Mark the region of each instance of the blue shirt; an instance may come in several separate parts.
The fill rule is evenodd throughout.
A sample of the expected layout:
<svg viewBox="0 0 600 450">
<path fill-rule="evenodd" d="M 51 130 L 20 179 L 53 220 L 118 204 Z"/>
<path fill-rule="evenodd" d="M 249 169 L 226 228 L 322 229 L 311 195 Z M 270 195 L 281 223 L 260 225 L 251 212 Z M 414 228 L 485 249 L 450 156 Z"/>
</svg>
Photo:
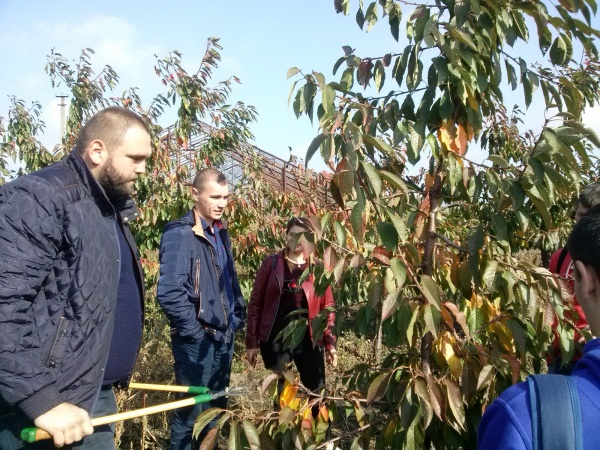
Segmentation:
<svg viewBox="0 0 600 450">
<path fill-rule="evenodd" d="M 201 219 L 202 226 L 205 232 L 205 235 L 213 247 L 215 251 L 217 258 L 216 262 L 220 273 L 220 283 L 221 289 L 225 292 L 228 303 L 228 309 L 229 315 L 228 320 L 231 325 L 233 322 L 234 299 L 233 284 L 233 275 L 229 265 L 229 259 L 219 231 L 221 230 L 222 226 L 221 221 L 213 221 L 212 229 L 202 217 Z M 232 260 L 230 264 L 234 264 Z"/>
<path fill-rule="evenodd" d="M 527 382 L 523 382 L 506 389 L 486 410 L 479 425 L 478 436 L 478 449 L 483 450 L 516 450 L 523 449 L 532 450 L 532 436 L 531 413 L 529 402 L 529 395 Z M 585 450 L 599 449 L 600 438 L 600 339 L 595 339 L 586 344 L 583 357 L 576 365 L 571 376 L 577 388 L 582 414 L 583 446 Z"/>
</svg>

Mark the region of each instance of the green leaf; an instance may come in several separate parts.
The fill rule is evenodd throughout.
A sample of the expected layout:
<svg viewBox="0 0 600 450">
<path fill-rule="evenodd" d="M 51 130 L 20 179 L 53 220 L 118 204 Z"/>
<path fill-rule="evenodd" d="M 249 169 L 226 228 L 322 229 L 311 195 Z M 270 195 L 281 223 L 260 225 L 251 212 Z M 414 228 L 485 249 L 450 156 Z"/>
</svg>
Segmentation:
<svg viewBox="0 0 600 450">
<path fill-rule="evenodd" d="M 307 150 L 305 165 L 306 168 L 308 164 L 308 163 L 312 157 L 319 148 L 321 144 L 326 137 L 326 135 L 322 133 L 316 137 L 314 138 L 309 147 Z"/>
<path fill-rule="evenodd" d="M 386 155 L 389 156 L 394 154 L 394 150 L 386 143 L 382 140 L 376 137 L 366 133 L 362 134 L 363 143 L 374 146 Z"/>
<path fill-rule="evenodd" d="M 259 435 L 258 431 L 254 425 L 248 420 L 244 419 L 242 423 L 245 434 L 249 444 L 251 450 L 261 450 L 261 444 Z"/>
<path fill-rule="evenodd" d="M 381 170 L 379 174 L 382 180 L 387 182 L 392 187 L 401 191 L 406 194 L 407 188 L 403 180 L 396 175 L 392 173 L 387 171 Z"/>
<path fill-rule="evenodd" d="M 228 450 L 242 450 L 242 446 L 239 427 L 237 421 L 233 420 L 231 423 L 229 436 L 228 441 Z"/>
<path fill-rule="evenodd" d="M 290 89 L 288 97 L 288 109 L 289 107 L 293 93 L 298 82 L 298 80 L 296 80 L 290 87 Z"/>
<path fill-rule="evenodd" d="M 356 21 L 361 30 L 362 30 L 365 22 L 365 17 L 361 6 L 357 11 L 356 16 Z"/>
<path fill-rule="evenodd" d="M 322 73 L 314 71 L 313 70 L 312 74 L 317 82 L 317 86 L 322 89 L 325 84 L 325 79 Z"/>
<path fill-rule="evenodd" d="M 354 68 L 348 68 L 344 70 L 344 71 L 341 78 L 340 83 L 341 88 L 344 93 L 350 92 L 352 88 L 354 83 Z"/>
<path fill-rule="evenodd" d="M 374 71 L 374 78 L 376 90 L 378 92 L 380 92 L 381 88 L 383 85 L 385 81 L 385 70 L 383 66 L 383 62 L 381 60 L 377 60 L 375 64 Z"/>
<path fill-rule="evenodd" d="M 346 61 L 347 57 L 345 56 L 344 56 L 338 59 L 334 65 L 333 70 L 333 75 L 335 75 L 339 67 Z"/>
<path fill-rule="evenodd" d="M 495 372 L 493 365 L 487 365 L 483 367 L 478 377 L 477 386 L 477 390 L 481 389 L 488 386 L 492 380 Z"/>
<path fill-rule="evenodd" d="M 426 304 L 421 307 L 425 326 L 425 330 L 432 333 L 433 336 L 437 339 L 439 327 L 441 316 L 440 310 L 433 307 L 432 304 Z"/>
<path fill-rule="evenodd" d="M 396 283 L 398 289 L 402 288 L 406 280 L 407 271 L 406 267 L 402 261 L 397 257 L 395 257 L 390 260 L 390 267 L 393 271 Z"/>
<path fill-rule="evenodd" d="M 338 221 L 334 221 L 334 229 L 336 236 L 337 243 L 339 247 L 346 248 L 346 231 L 342 224 Z"/>
<path fill-rule="evenodd" d="M 449 378 L 445 378 L 444 381 L 447 390 L 448 402 L 455 419 L 456 419 L 461 428 L 466 431 L 465 422 L 465 414 L 461 391 L 457 384 Z"/>
<path fill-rule="evenodd" d="M 373 380 L 369 386 L 366 400 L 368 405 L 372 404 L 375 401 L 377 401 L 384 397 L 389 384 L 391 378 L 394 372 L 392 371 L 381 373 Z"/>
<path fill-rule="evenodd" d="M 390 31 L 394 39 L 398 42 L 399 40 L 399 29 L 401 18 L 401 14 L 396 14 L 394 15 L 390 14 L 389 17 L 389 21 Z"/>
<path fill-rule="evenodd" d="M 509 168 L 509 165 L 507 161 L 502 157 L 500 155 L 490 154 L 487 159 L 491 161 L 502 168 L 505 169 Z"/>
<path fill-rule="evenodd" d="M 193 436 L 197 437 L 208 424 L 218 415 L 225 411 L 221 408 L 214 407 L 205 410 L 197 417 L 194 425 L 193 432 Z"/>
<path fill-rule="evenodd" d="M 428 275 L 422 275 L 420 280 L 422 289 L 423 289 L 423 294 L 427 300 L 429 304 L 433 305 L 436 309 L 440 310 L 441 306 L 440 291 L 438 286 L 436 282 Z"/>
<path fill-rule="evenodd" d="M 377 198 L 381 195 L 382 184 L 381 179 L 379 173 L 375 167 L 371 164 L 365 161 L 361 161 L 361 164 L 367 176 L 367 179 L 375 197 Z"/>
<path fill-rule="evenodd" d="M 415 337 L 414 333 L 414 329 L 415 325 L 417 322 L 420 310 L 420 308 L 416 308 L 412 313 L 409 323 L 405 330 L 407 338 L 409 345 L 413 345 L 413 338 Z"/>
<path fill-rule="evenodd" d="M 354 234 L 355 237 L 360 244 L 362 244 L 364 239 L 365 227 L 366 220 L 365 216 L 364 205 L 362 202 L 357 202 L 352 209 L 351 214 L 351 223 Z"/>
<path fill-rule="evenodd" d="M 507 77 L 510 84 L 512 88 L 512 90 L 515 90 L 517 86 L 517 79 L 516 72 L 514 68 L 510 63 L 508 59 L 505 59 L 505 64 L 507 72 Z"/>
<path fill-rule="evenodd" d="M 492 214 L 492 225 L 495 231 L 496 237 L 499 242 L 506 247 L 509 247 L 508 227 L 506 220 L 498 214 Z"/>
<path fill-rule="evenodd" d="M 567 58 L 567 45 L 565 41 L 560 34 L 554 41 L 550 49 L 550 60 L 553 64 L 562 66 L 566 62 Z"/>
<path fill-rule="evenodd" d="M 385 248 L 389 250 L 395 250 L 398 245 L 398 234 L 393 224 L 386 222 L 378 222 L 377 227 L 380 237 Z"/>
<path fill-rule="evenodd" d="M 333 114 L 335 110 L 334 102 L 336 97 L 336 92 L 334 88 L 329 84 L 323 88 L 322 93 L 322 102 L 324 110 L 328 114 Z"/>
<path fill-rule="evenodd" d="M 287 79 L 288 79 L 293 76 L 300 72 L 300 68 L 299 70 L 297 67 L 293 67 L 289 69 L 288 68 L 287 75 Z"/>
<path fill-rule="evenodd" d="M 376 2 L 372 2 L 367 9 L 365 16 L 365 20 L 367 21 L 368 25 L 367 32 L 368 32 L 374 27 L 377 22 L 378 18 L 378 9 L 377 4 Z"/>
<path fill-rule="evenodd" d="M 402 218 L 392 211 L 388 209 L 387 214 L 396 229 L 399 238 L 402 243 L 407 239 L 408 235 L 406 226 L 406 222 Z"/>
</svg>

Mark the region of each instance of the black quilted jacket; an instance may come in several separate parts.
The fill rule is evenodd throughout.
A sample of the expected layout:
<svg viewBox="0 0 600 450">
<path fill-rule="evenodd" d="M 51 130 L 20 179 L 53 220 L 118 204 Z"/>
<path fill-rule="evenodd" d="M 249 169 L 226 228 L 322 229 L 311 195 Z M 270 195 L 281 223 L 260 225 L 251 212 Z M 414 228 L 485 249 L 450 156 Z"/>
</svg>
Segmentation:
<svg viewBox="0 0 600 450">
<path fill-rule="evenodd" d="M 79 155 L 74 151 L 63 160 L 32 174 L 21 177 L 3 186 L 0 191 L 0 414 L 16 407 L 32 420 L 63 402 L 72 403 L 90 411 L 101 383 L 110 345 L 120 270 L 119 263 L 119 246 L 116 228 L 121 217 L 124 224 L 138 215 L 138 210 L 129 197 L 116 209 L 108 200 Z M 138 262 L 139 276 L 142 277 L 138 252 L 128 227 L 124 226 L 126 236 Z"/>
</svg>

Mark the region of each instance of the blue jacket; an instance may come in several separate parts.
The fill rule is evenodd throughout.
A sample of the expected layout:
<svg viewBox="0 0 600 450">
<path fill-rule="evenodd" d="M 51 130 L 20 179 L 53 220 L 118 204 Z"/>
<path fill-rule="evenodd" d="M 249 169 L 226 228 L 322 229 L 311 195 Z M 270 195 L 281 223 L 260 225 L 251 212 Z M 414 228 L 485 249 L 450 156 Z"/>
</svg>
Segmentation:
<svg viewBox="0 0 600 450">
<path fill-rule="evenodd" d="M 219 232 L 228 257 L 229 271 L 232 275 L 234 298 L 233 307 L 229 304 L 220 270 L 217 263 L 217 257 L 215 248 L 205 235 L 198 218 L 198 226 L 192 210 L 180 219 L 167 224 L 160 244 L 160 274 L 157 291 L 157 299 L 169 319 L 173 332 L 199 342 L 207 331 L 214 339 L 222 342 L 233 337 L 233 333 L 244 326 L 246 315 L 246 304 L 241 292 L 234 265 L 229 235 L 226 228 L 214 229 Z"/>
<path fill-rule="evenodd" d="M 479 426 L 478 437 L 478 448 L 482 450 L 503 450 L 532 449 L 532 437 L 531 414 L 527 382 L 522 382 L 504 391 L 485 412 Z M 584 351 L 584 356 L 575 366 L 572 376 L 577 388 L 582 414 L 583 445 L 584 449 L 598 449 L 600 445 L 600 339 L 595 339 L 586 344 Z"/>
<path fill-rule="evenodd" d="M 68 157 L 35 173 L 21 177 L 0 188 L 0 415 L 17 408 L 32 420 L 63 402 L 77 405 L 91 412 L 96 395 L 102 383 L 111 340 L 120 270 L 119 261 L 119 244 L 116 227 L 122 219 L 125 224 L 139 214 L 131 199 L 125 199 L 117 212 L 79 155 L 74 150 Z M 138 262 L 139 276 L 143 280 L 137 249 L 127 225 L 124 230 L 128 242 Z"/>
</svg>

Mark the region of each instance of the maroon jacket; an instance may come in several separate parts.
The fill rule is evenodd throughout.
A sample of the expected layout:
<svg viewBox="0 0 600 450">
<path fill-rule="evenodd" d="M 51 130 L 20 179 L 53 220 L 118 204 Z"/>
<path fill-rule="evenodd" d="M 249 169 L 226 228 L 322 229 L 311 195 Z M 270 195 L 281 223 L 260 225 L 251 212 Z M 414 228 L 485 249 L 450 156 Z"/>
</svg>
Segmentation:
<svg viewBox="0 0 600 450">
<path fill-rule="evenodd" d="M 285 258 L 282 251 L 275 255 L 265 258 L 256 276 L 247 311 L 246 349 L 255 349 L 259 347 L 259 343 L 268 341 L 276 316 L 283 287 Z M 334 305 L 333 293 L 328 285 L 325 295 L 317 297 L 314 290 L 314 279 L 312 273 L 302 284 L 308 305 L 309 331 L 312 336 L 311 320 L 326 307 Z M 332 312 L 328 316 L 327 327 L 323 334 L 323 341 L 327 350 L 335 347 L 336 338 L 332 332 L 336 314 Z M 275 266 L 272 265 L 272 258 L 276 258 Z"/>
</svg>

